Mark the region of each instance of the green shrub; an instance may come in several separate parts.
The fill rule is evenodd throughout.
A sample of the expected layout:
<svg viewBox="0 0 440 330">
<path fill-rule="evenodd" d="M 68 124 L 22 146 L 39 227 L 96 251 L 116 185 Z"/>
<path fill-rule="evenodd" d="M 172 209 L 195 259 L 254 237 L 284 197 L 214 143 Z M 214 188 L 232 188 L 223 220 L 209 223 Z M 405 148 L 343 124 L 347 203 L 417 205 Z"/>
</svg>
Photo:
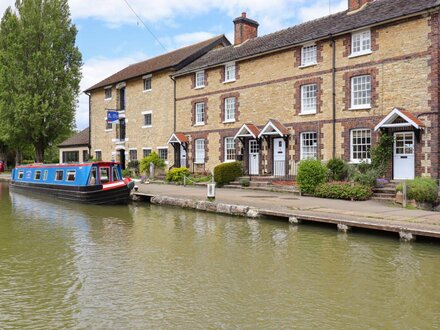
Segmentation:
<svg viewBox="0 0 440 330">
<path fill-rule="evenodd" d="M 150 168 L 150 164 L 153 163 L 157 169 L 164 169 L 165 167 L 165 161 L 159 157 L 157 153 L 156 152 L 152 152 L 151 154 L 141 160 L 140 165 L 140 172 L 144 172 L 149 174 Z"/>
<path fill-rule="evenodd" d="M 364 172 L 358 172 L 353 175 L 352 178 L 353 181 L 362 185 L 368 186 L 370 187 L 374 187 L 376 183 L 376 180 L 379 176 L 376 170 L 372 168 L 370 168 Z"/>
<path fill-rule="evenodd" d="M 389 164 L 392 159 L 393 155 L 393 148 L 394 140 L 393 135 L 381 134 L 375 147 L 372 148 L 370 152 L 371 154 L 371 162 L 372 166 L 376 171 L 381 178 L 386 175 Z"/>
<path fill-rule="evenodd" d="M 438 199 L 438 189 L 435 179 L 418 177 L 413 180 L 407 180 L 407 198 L 410 200 L 415 200 L 420 203 L 436 203 Z M 404 185 L 400 184 L 396 187 L 398 191 L 403 191 L 403 186 Z"/>
<path fill-rule="evenodd" d="M 315 191 L 315 196 L 323 198 L 339 199 L 348 200 L 354 200 L 358 201 L 362 200 L 366 200 L 372 195 L 372 191 L 371 187 L 359 184 L 344 183 L 338 182 L 332 182 L 328 183 L 324 183 L 318 186 Z"/>
<path fill-rule="evenodd" d="M 217 184 L 218 187 L 222 187 L 223 185 L 235 180 L 235 179 L 243 175 L 242 164 L 239 162 L 231 162 L 229 163 L 224 163 L 219 165 L 214 168 L 214 179 Z"/>
<path fill-rule="evenodd" d="M 138 160 L 132 160 L 128 162 L 127 167 L 131 169 L 139 170 L 139 166 L 140 164 Z"/>
<path fill-rule="evenodd" d="M 297 180 L 301 190 L 301 192 L 309 194 L 314 194 L 316 187 L 325 182 L 327 178 L 327 168 L 318 160 L 311 160 L 304 160 L 300 162 L 298 170 Z"/>
<path fill-rule="evenodd" d="M 240 185 L 243 187 L 249 187 L 250 185 L 250 180 L 245 178 L 244 178 L 240 180 Z"/>
<path fill-rule="evenodd" d="M 184 176 L 188 177 L 190 174 L 190 172 L 188 168 L 184 167 L 179 167 L 181 168 L 174 168 L 169 171 L 166 175 L 166 181 L 169 182 L 183 183 L 184 179 Z"/>
<path fill-rule="evenodd" d="M 343 181 L 347 178 L 348 174 L 348 166 L 344 160 L 340 159 L 331 159 L 326 165 L 328 170 L 329 178 L 330 180 L 337 181 Z"/>
<path fill-rule="evenodd" d="M 122 170 L 122 174 L 124 178 L 130 177 L 131 176 L 131 172 L 130 169 L 126 168 L 127 169 Z"/>
</svg>

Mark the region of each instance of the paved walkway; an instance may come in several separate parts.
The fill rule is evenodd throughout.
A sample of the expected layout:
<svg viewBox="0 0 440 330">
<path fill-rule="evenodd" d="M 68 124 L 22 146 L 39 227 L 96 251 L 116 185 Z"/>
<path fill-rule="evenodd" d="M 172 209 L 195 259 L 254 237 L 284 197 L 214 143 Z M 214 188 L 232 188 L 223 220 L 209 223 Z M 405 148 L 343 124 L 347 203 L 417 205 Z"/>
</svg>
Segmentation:
<svg viewBox="0 0 440 330">
<path fill-rule="evenodd" d="M 411 210 L 374 201 L 368 201 L 356 202 L 299 196 L 291 193 L 282 193 L 236 189 L 216 188 L 216 202 L 228 204 L 241 205 L 272 211 L 276 214 L 277 212 L 308 217 L 319 217 L 367 223 L 376 224 L 383 226 L 398 226 L 412 230 L 426 230 L 435 232 L 440 235 L 440 213 L 420 210 Z M 165 185 L 161 184 L 139 184 L 139 192 L 159 196 L 198 200 L 206 200 L 206 187 Z"/>
</svg>

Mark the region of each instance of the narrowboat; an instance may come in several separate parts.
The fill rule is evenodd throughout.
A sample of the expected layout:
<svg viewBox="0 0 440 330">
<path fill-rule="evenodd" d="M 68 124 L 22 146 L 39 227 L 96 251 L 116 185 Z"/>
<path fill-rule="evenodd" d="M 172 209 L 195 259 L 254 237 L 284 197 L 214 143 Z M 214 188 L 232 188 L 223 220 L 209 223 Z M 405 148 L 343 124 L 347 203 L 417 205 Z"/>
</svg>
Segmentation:
<svg viewBox="0 0 440 330">
<path fill-rule="evenodd" d="M 10 188 L 14 190 L 26 190 L 44 194 L 52 195 L 61 199 L 92 204 L 123 204 L 128 203 L 130 196 L 130 191 L 134 187 L 134 183 L 130 178 L 125 179 L 123 178 L 120 164 L 115 162 L 94 162 L 92 163 L 64 164 L 35 164 L 18 166 L 12 171 Z"/>
</svg>

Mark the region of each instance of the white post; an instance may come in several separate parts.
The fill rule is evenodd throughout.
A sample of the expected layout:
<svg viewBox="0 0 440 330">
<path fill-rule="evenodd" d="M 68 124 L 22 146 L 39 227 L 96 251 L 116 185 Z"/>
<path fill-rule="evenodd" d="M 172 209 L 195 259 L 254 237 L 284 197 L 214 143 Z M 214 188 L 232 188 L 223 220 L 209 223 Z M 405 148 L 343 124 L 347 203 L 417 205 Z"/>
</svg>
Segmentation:
<svg viewBox="0 0 440 330">
<path fill-rule="evenodd" d="M 150 179 L 154 179 L 155 165 L 152 163 L 150 163 L 150 169 L 149 167 L 150 173 Z"/>
</svg>

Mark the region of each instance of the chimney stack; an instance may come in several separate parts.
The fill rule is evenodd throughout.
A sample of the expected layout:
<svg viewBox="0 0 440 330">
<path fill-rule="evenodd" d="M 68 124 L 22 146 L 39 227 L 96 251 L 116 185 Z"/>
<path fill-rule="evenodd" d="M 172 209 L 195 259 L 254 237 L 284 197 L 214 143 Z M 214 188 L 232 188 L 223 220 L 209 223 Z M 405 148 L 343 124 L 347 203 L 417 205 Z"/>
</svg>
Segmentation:
<svg viewBox="0 0 440 330">
<path fill-rule="evenodd" d="M 246 12 L 243 12 L 241 16 L 234 19 L 234 45 L 239 45 L 248 40 L 249 39 L 254 38 L 258 36 L 258 29 L 259 23 L 246 17 Z"/>
<path fill-rule="evenodd" d="M 348 11 L 352 11 L 360 9 L 361 7 L 367 3 L 374 1 L 375 0 L 348 0 Z"/>
</svg>

